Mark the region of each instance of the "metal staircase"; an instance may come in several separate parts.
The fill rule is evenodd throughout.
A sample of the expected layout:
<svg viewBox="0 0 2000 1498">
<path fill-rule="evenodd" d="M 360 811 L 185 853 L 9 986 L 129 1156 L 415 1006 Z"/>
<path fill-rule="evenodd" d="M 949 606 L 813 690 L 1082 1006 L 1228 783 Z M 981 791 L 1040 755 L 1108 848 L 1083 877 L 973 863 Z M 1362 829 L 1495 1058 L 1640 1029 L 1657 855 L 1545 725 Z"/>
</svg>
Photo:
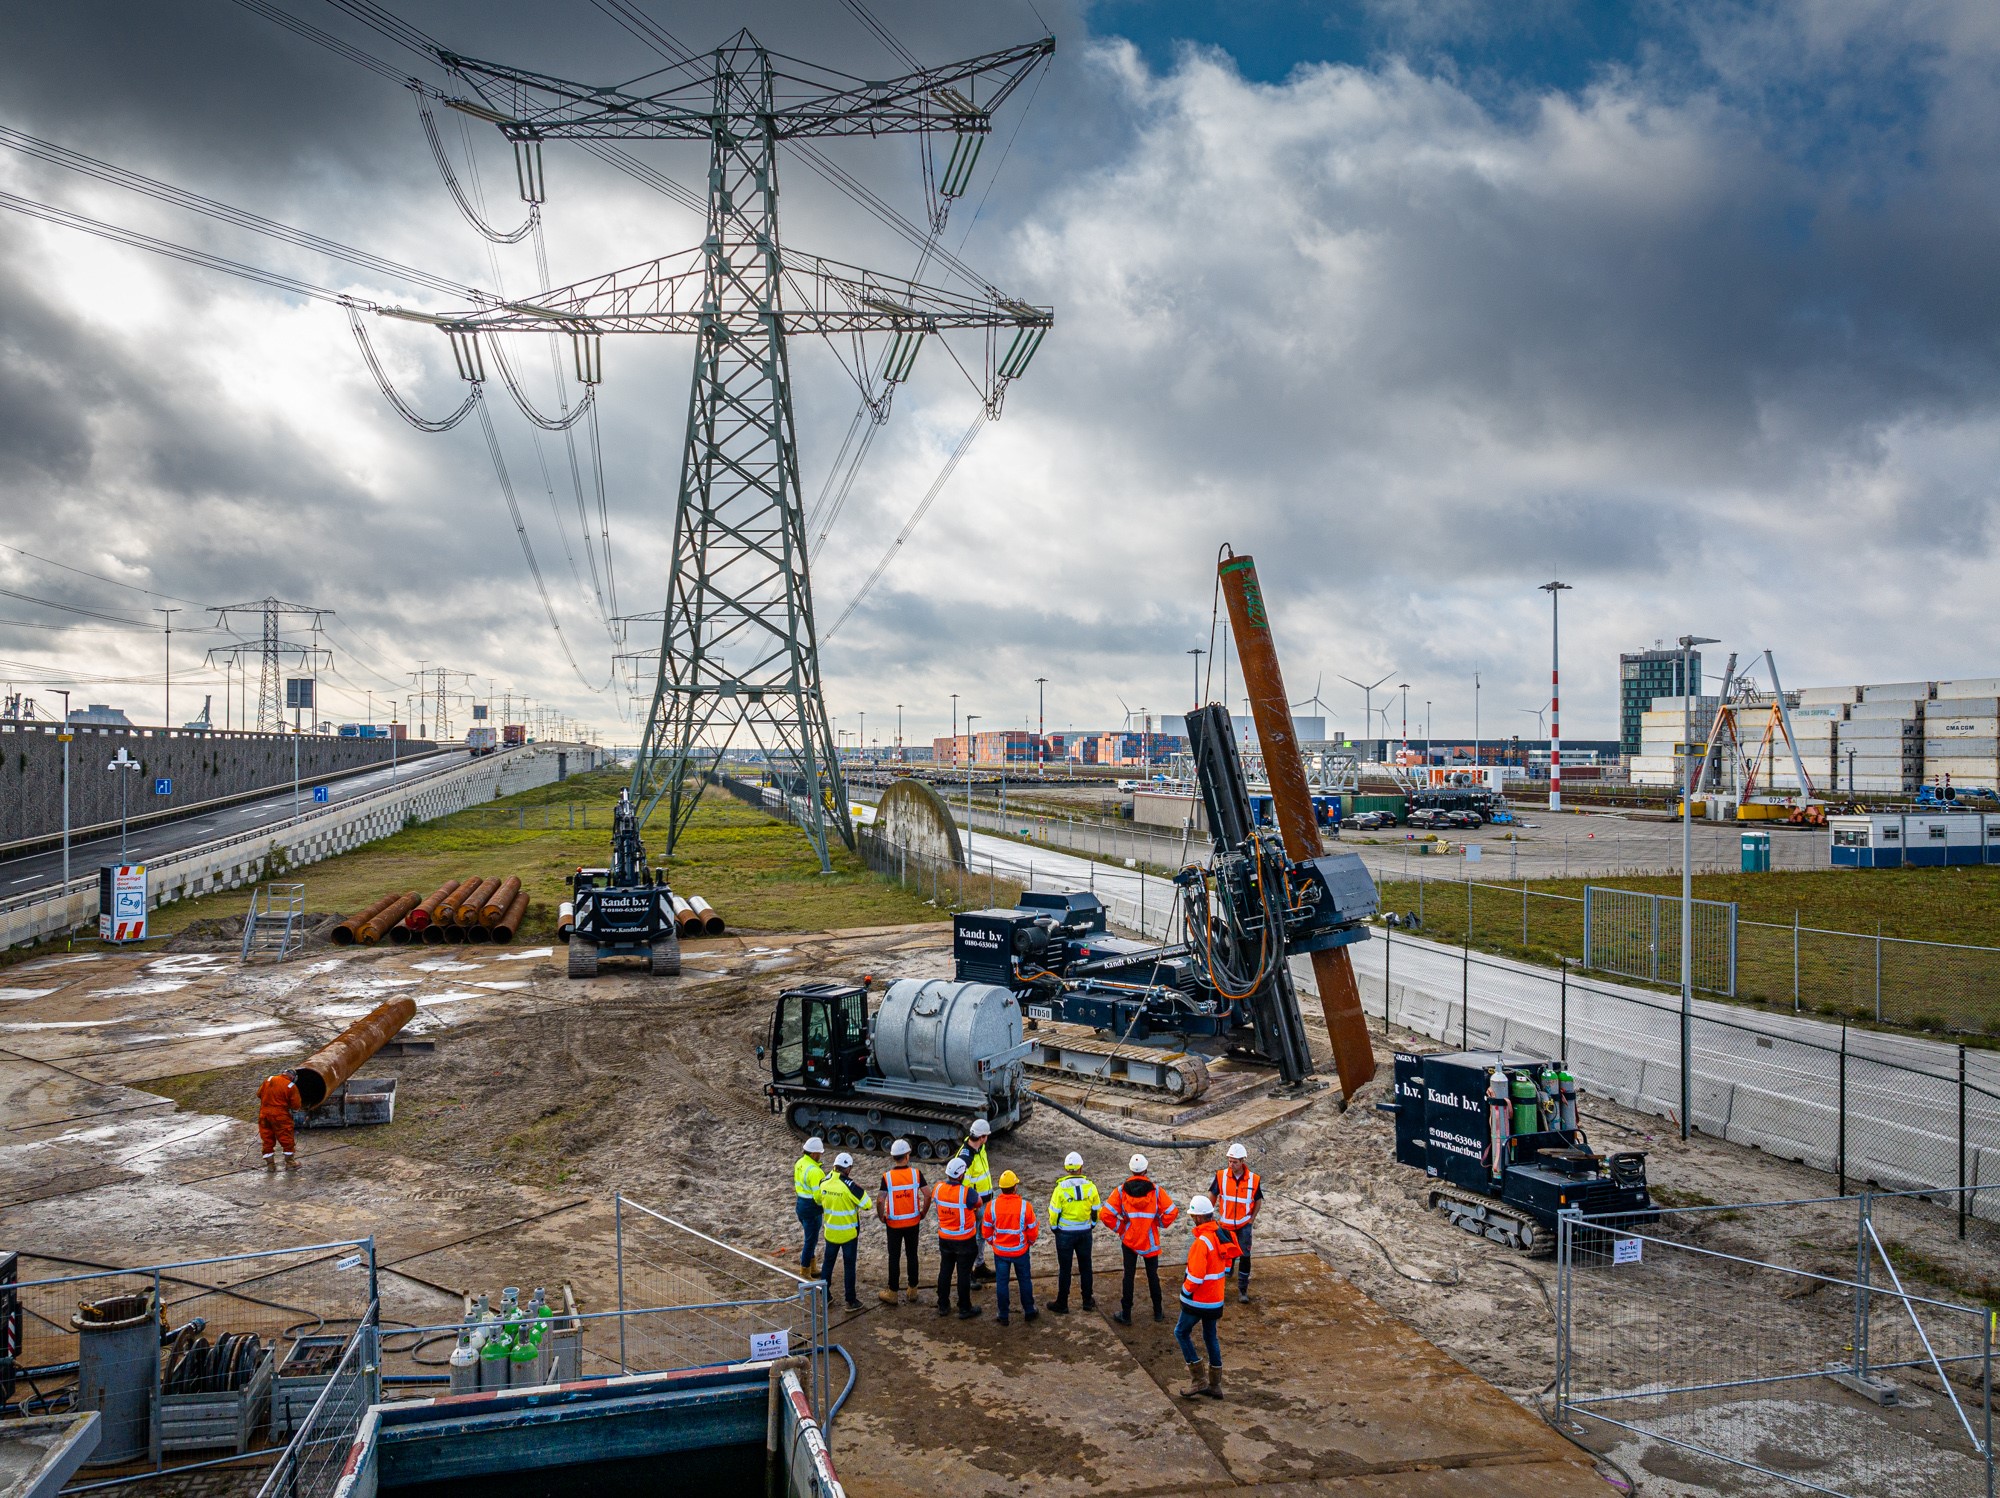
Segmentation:
<svg viewBox="0 0 2000 1498">
<path fill-rule="evenodd" d="M 244 922 L 241 961 L 247 964 L 259 957 L 280 963 L 302 948 L 304 939 L 304 887 L 302 883 L 270 883 L 257 886 Z"/>
</svg>

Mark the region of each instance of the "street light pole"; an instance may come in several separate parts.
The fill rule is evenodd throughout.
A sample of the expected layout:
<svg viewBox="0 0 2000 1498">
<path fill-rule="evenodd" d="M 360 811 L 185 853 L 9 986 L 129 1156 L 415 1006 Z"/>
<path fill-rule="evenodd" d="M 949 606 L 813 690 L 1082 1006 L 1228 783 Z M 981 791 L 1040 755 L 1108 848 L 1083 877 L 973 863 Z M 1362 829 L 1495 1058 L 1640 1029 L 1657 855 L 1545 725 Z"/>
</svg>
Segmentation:
<svg viewBox="0 0 2000 1498">
<path fill-rule="evenodd" d="M 1475 774 L 1479 773 L 1481 768 L 1480 726 L 1479 713 L 1480 674 L 1475 672 L 1474 684 L 1475 688 L 1475 710 L 1474 715 L 1475 723 L 1474 762 Z"/>
<path fill-rule="evenodd" d="M 1408 695 L 1409 683 L 1403 682 L 1398 685 L 1401 696 L 1401 710 L 1399 748 L 1399 759 L 1406 756 L 1408 751 Z"/>
<path fill-rule="evenodd" d="M 155 607 L 153 611 L 160 612 L 164 615 L 164 691 L 163 726 L 170 731 L 172 727 L 171 700 L 171 615 L 182 609 Z"/>
<path fill-rule="evenodd" d="M 1046 755 L 1045 698 L 1046 676 L 1038 676 L 1035 680 L 1038 690 L 1038 699 L 1035 756 L 1039 778 L 1045 775 Z"/>
<path fill-rule="evenodd" d="M 1684 717 L 1681 747 L 1682 772 L 1679 777 L 1681 793 L 1682 849 L 1680 937 L 1681 1013 L 1680 1024 L 1680 1087 L 1681 1137 L 1688 1140 L 1691 1130 L 1692 970 L 1691 813 L 1694 759 L 1691 739 L 1695 684 L 1691 678 L 1691 660 L 1694 647 L 1716 641 L 1686 633 L 1678 639 L 1682 654 L 1680 671 Z"/>
<path fill-rule="evenodd" d="M 1550 786 L 1548 806 L 1551 811 L 1561 811 L 1560 782 L 1559 634 L 1559 596 L 1561 591 L 1571 590 L 1571 586 L 1557 580 L 1539 586 L 1541 590 L 1550 593 L 1552 609 L 1552 663 L 1550 717 Z"/>
<path fill-rule="evenodd" d="M 70 747 L 74 736 L 70 720 L 69 691 L 60 690 L 56 693 L 64 698 L 63 719 L 58 735 L 62 748 L 62 828 L 63 892 L 67 897 L 71 874 Z"/>
<path fill-rule="evenodd" d="M 972 725 L 980 715 L 973 715 L 968 713 L 965 718 L 967 747 L 966 752 L 967 818 L 967 842 L 969 846 L 973 820 L 973 732 Z"/>
<path fill-rule="evenodd" d="M 897 717 L 896 758 L 900 765 L 904 760 L 903 724 L 902 719 L 903 703 L 896 703 Z"/>
</svg>

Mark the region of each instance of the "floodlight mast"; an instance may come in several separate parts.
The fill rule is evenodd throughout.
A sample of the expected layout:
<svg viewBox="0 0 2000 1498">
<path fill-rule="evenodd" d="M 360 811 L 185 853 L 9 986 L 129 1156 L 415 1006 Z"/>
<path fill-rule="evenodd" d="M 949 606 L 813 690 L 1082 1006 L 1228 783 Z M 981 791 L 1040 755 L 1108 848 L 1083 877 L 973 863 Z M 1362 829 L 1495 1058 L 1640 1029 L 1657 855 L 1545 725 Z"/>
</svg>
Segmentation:
<svg viewBox="0 0 2000 1498">
<path fill-rule="evenodd" d="M 991 130 L 993 112 L 1054 51 L 1053 37 L 882 82 L 865 82 L 772 53 L 743 30 L 712 53 L 681 59 L 642 80 L 654 91 L 592 87 L 441 51 L 437 57 L 477 96 L 444 102 L 496 125 L 514 145 L 525 195 L 541 196 L 541 143 L 552 140 L 698 139 L 710 143 L 707 234 L 700 247 L 519 301 L 443 316 L 384 310 L 437 324 L 461 345 L 484 333 L 563 331 L 573 338 L 579 378 L 595 384 L 604 332 L 691 333 L 697 349 L 656 688 L 632 783 L 644 819 L 666 798 L 669 853 L 695 810 L 706 775 L 746 729 L 784 783 L 824 869 L 829 868 L 827 823 L 850 848 L 855 840 L 824 701 L 808 567 L 786 338 L 799 333 L 825 335 L 873 400 L 907 377 L 923 338 L 950 330 L 986 331 L 983 401 L 991 417 L 1053 323 L 1052 311 L 1005 297 L 988 285 L 969 295 L 783 250 L 777 232 L 777 142 L 810 137 L 948 132 L 973 145 Z M 873 333 L 890 340 L 880 360 L 866 358 L 860 340 Z"/>
</svg>

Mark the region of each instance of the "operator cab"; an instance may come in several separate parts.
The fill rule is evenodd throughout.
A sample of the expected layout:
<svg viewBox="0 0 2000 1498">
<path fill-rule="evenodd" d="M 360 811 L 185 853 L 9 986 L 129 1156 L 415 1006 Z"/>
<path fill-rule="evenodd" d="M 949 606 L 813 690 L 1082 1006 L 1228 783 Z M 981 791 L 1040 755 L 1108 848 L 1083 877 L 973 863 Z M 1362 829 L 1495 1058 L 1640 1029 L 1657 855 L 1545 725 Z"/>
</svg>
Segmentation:
<svg viewBox="0 0 2000 1498">
<path fill-rule="evenodd" d="M 847 1089 L 870 1073 L 867 988 L 855 984 L 813 983 L 787 990 L 778 998 L 771 1029 L 772 1082 L 832 1091 Z"/>
</svg>

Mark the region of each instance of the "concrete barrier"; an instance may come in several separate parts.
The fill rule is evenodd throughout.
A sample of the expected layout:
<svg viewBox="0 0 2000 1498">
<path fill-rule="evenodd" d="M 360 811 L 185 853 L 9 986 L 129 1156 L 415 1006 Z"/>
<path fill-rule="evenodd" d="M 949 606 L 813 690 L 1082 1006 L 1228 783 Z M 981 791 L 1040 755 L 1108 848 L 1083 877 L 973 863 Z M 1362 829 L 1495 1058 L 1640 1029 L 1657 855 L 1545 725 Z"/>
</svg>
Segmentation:
<svg viewBox="0 0 2000 1498">
<path fill-rule="evenodd" d="M 148 865 L 149 908 L 275 877 L 394 834 L 410 823 L 435 820 L 491 800 L 551 783 L 562 774 L 597 768 L 603 751 L 587 746 L 538 744 L 493 755 L 281 824 L 190 847 Z M 95 875 L 73 882 L 67 893 L 53 890 L 0 912 L 0 949 L 39 941 L 95 922 L 98 900 Z"/>
</svg>

